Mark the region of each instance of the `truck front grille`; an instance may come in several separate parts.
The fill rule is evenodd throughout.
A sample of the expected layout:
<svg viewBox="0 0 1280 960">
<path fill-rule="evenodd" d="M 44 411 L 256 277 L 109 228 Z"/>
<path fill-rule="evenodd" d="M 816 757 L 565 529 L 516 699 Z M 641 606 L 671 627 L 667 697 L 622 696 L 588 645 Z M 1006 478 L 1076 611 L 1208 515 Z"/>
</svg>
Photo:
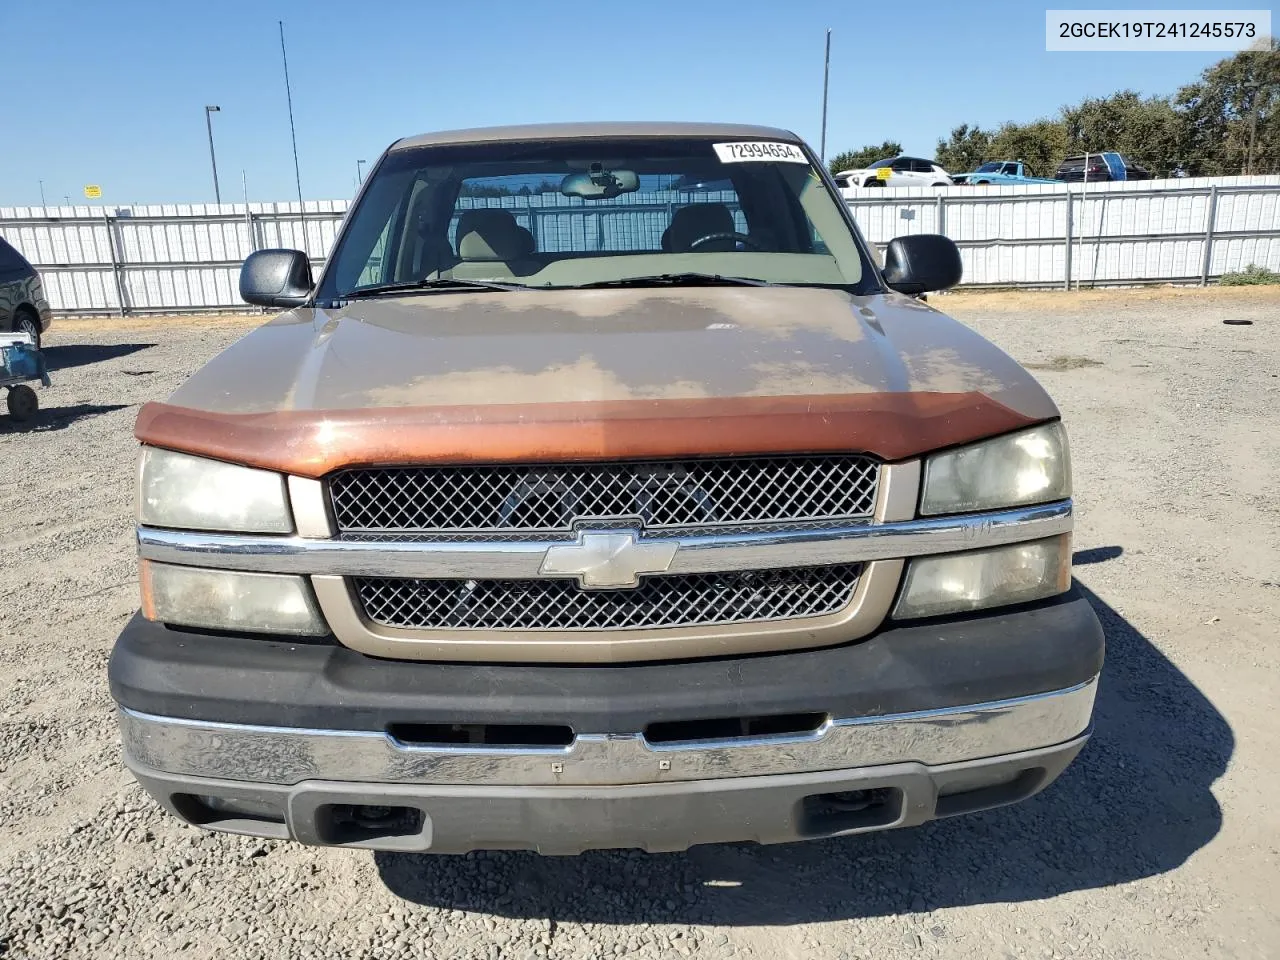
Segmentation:
<svg viewBox="0 0 1280 960">
<path fill-rule="evenodd" d="M 494 580 L 355 578 L 355 590 L 367 618 L 375 623 L 409 629 L 586 631 L 634 628 L 679 628 L 813 617 L 836 613 L 850 604 L 861 570 L 861 564 L 699 575 L 665 575 L 642 578 L 638 588 L 621 590 L 583 590 L 573 580 Z"/>
<path fill-rule="evenodd" d="M 570 537 L 575 524 L 584 521 L 624 522 L 656 535 L 690 532 L 709 527 L 772 528 L 867 519 L 873 514 L 879 465 L 867 456 L 811 456 L 543 465 L 495 465 L 349 469 L 330 476 L 328 486 L 337 527 L 342 534 L 410 534 L 429 537 L 510 538 L 514 536 Z"/>
</svg>

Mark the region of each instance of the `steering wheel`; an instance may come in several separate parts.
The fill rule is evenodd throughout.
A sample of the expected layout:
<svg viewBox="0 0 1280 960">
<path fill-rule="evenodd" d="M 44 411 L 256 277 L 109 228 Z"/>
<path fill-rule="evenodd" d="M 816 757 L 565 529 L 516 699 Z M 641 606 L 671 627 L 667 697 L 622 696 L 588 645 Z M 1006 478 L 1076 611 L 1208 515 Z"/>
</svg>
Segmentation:
<svg viewBox="0 0 1280 960">
<path fill-rule="evenodd" d="M 762 251 L 761 245 L 749 236 L 745 234 L 732 231 L 710 233 L 700 237 L 689 243 L 687 250 L 691 252 L 706 243 L 716 240 L 724 240 L 729 239 L 739 242 L 756 251 Z"/>
</svg>

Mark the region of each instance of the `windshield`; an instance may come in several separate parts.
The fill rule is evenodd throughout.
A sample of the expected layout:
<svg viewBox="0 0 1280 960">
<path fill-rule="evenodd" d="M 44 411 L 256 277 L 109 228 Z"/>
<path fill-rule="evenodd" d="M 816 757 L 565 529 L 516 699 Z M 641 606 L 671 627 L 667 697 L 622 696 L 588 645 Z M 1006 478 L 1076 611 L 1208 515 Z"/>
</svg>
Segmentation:
<svg viewBox="0 0 1280 960">
<path fill-rule="evenodd" d="M 319 300 L 341 299 L 392 285 L 421 285 L 435 289 L 459 288 L 446 281 L 488 281 L 527 287 L 573 287 L 673 277 L 741 278 L 776 284 L 856 286 L 869 276 L 860 248 L 835 196 L 828 190 L 805 152 L 796 144 L 759 141 L 727 143 L 709 138 L 573 139 L 417 147 L 390 151 L 377 167 L 341 235 L 316 295 Z"/>
</svg>

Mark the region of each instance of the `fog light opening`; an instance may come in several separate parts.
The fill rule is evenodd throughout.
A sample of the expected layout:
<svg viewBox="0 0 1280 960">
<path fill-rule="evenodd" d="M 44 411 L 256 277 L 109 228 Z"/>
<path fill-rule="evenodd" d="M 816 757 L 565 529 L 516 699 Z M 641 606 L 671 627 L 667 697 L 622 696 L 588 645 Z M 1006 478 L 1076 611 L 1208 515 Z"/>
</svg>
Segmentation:
<svg viewBox="0 0 1280 960">
<path fill-rule="evenodd" d="M 170 796 L 169 800 L 174 810 L 188 823 L 214 830 L 236 833 L 243 833 L 285 839 L 289 836 L 284 812 L 278 804 L 269 800 L 240 797 L 224 797 L 178 793 Z"/>
<path fill-rule="evenodd" d="M 1020 802 L 1035 793 L 1044 783 L 1046 772 L 1043 768 L 1036 767 L 1019 770 L 1006 770 L 983 775 L 977 774 L 940 784 L 935 812 L 938 818 L 973 812 Z"/>
</svg>

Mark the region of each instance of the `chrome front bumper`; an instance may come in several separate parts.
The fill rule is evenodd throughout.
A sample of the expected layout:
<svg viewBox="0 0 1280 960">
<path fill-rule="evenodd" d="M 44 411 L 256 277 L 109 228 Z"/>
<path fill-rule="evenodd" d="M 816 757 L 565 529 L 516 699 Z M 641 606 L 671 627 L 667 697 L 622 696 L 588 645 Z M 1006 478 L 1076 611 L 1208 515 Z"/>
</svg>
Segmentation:
<svg viewBox="0 0 1280 960">
<path fill-rule="evenodd" d="M 456 854 L 478 849 L 527 849 L 560 854 L 619 847 L 675 852 L 697 844 L 748 841 L 772 843 L 821 838 L 915 825 L 934 819 L 1019 802 L 1047 786 L 1074 758 L 1087 739 L 1097 679 L 1065 690 L 962 708 L 832 721 L 809 736 L 654 745 L 639 736 L 580 736 L 563 749 L 408 748 L 381 733 L 304 730 L 179 721 L 120 710 L 128 766 L 145 788 L 170 812 L 205 828 L 323 845 Z"/>
<path fill-rule="evenodd" d="M 121 708 L 119 714 L 127 765 L 174 775 L 284 785 L 315 779 L 420 784 L 599 786 L 704 780 L 851 769 L 911 761 L 929 765 L 950 764 L 1047 747 L 1068 741 L 1088 731 L 1096 690 L 1097 678 L 1071 688 L 1003 701 L 893 715 L 833 719 L 811 733 L 729 740 L 650 744 L 642 734 L 579 734 L 565 747 L 408 746 L 382 731 L 321 730 L 214 723 L 152 716 Z"/>
</svg>

